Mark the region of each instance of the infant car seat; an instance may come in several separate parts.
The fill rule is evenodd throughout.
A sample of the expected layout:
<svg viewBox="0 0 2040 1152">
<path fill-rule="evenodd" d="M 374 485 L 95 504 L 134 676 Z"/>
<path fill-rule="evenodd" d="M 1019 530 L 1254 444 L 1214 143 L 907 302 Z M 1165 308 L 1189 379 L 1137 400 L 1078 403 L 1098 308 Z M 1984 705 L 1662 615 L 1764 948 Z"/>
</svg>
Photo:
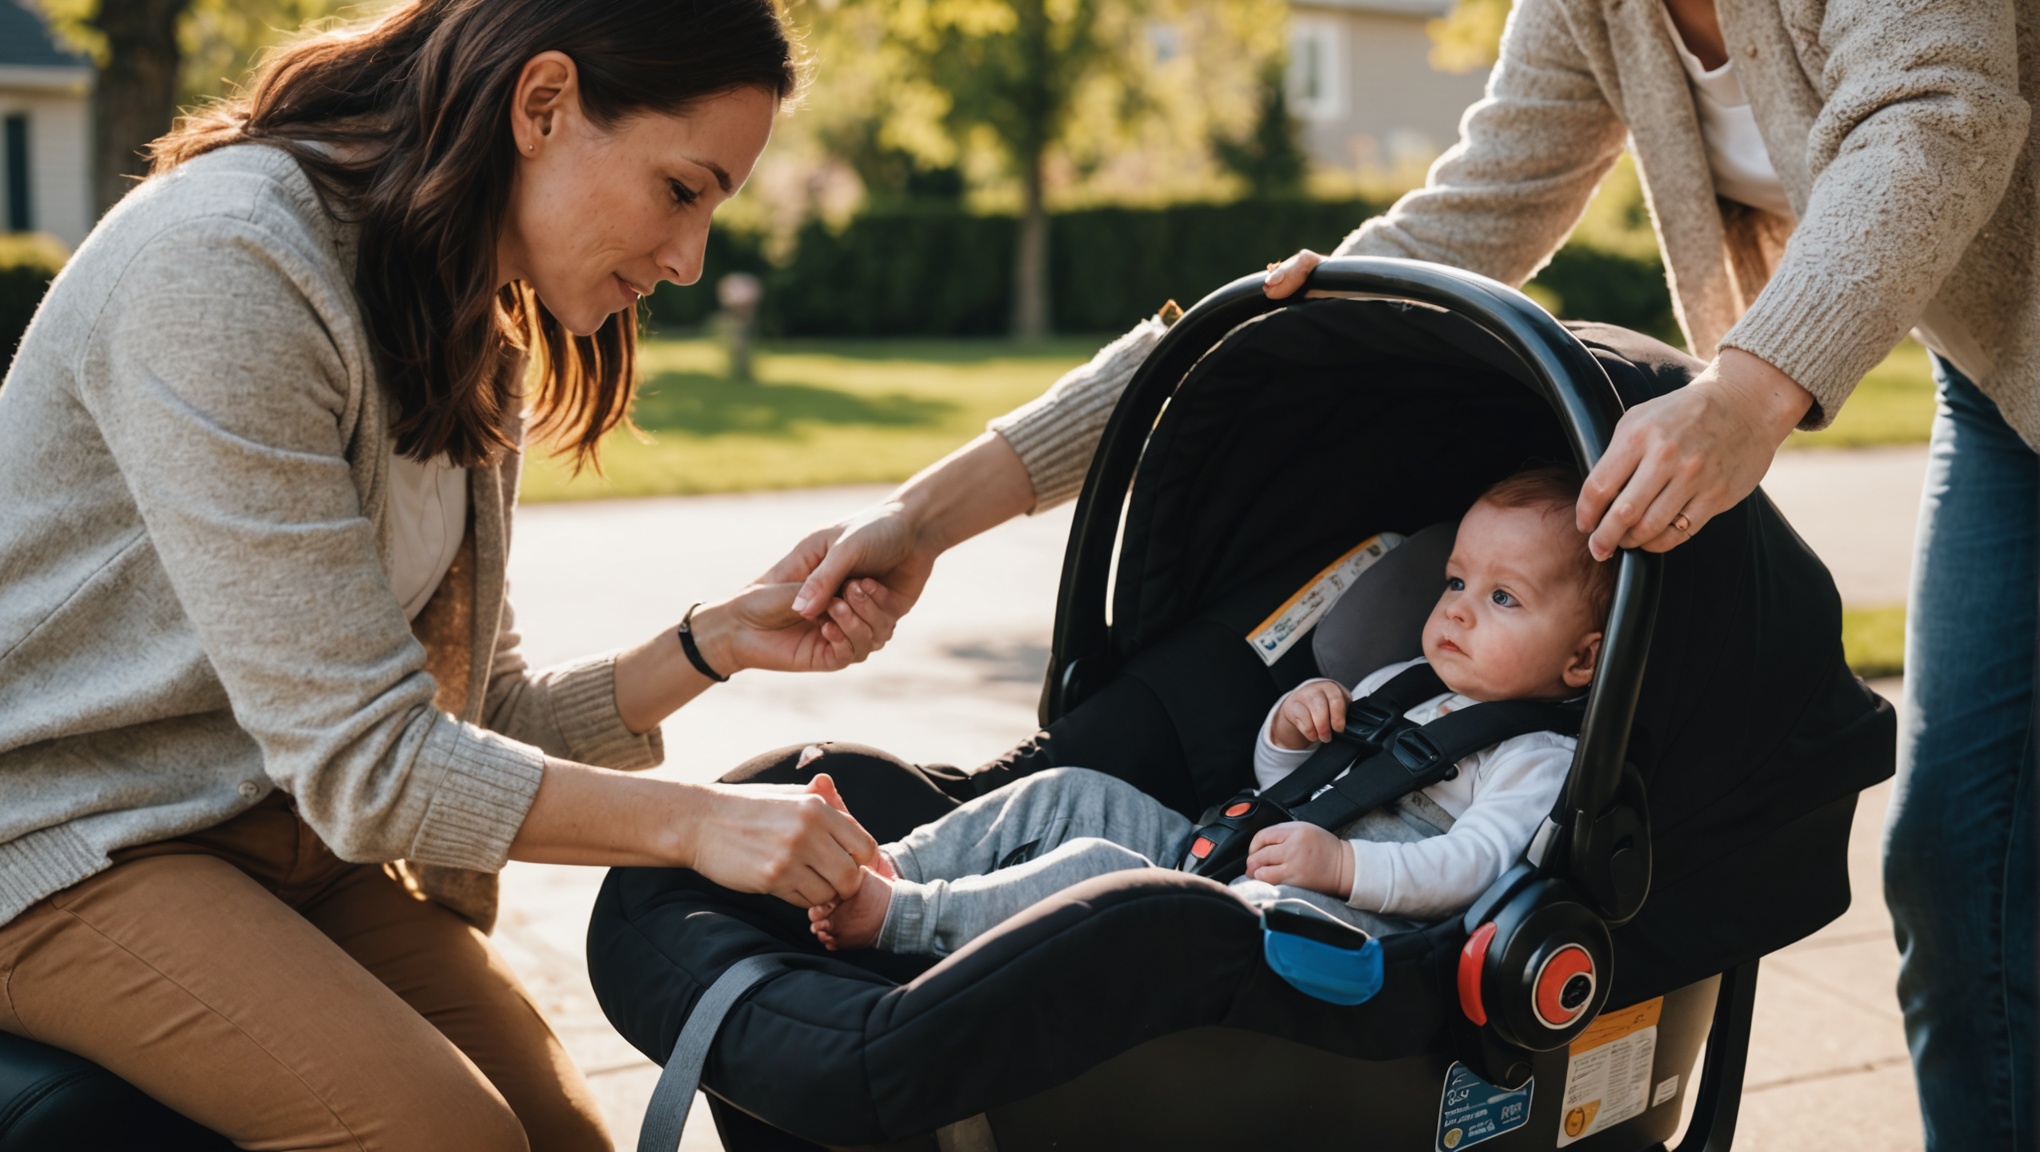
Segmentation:
<svg viewBox="0 0 2040 1152">
<path fill-rule="evenodd" d="M 1537 853 L 1506 875 L 1463 917 L 1370 941 L 1263 918 L 1217 883 L 1162 868 L 1100 877 L 1046 900 L 947 958 L 822 953 L 797 908 L 725 891 L 684 870 L 617 869 L 607 878 L 589 929 L 590 970 L 605 1012 L 626 1038 L 670 1070 L 640 1147 L 671 1147 L 698 1068 L 727 1147 L 1192 1148 L 1655 1149 L 1673 1136 L 1685 1098 L 1698 1093 L 1685 1148 L 1726 1149 L 1733 1129 L 1759 956 L 1813 932 L 1847 907 L 1846 843 L 1857 792 L 1892 773 L 1894 715 L 1842 662 L 1839 599 L 1825 570 L 1759 491 L 1665 556 L 1625 553 L 1569 779 Z M 1341 258 L 1318 267 L 1305 294 L 1270 302 L 1253 275 L 1218 291 L 1182 317 L 1135 375 L 1113 414 L 1075 511 L 1038 734 L 975 773 L 915 766 L 841 746 L 805 768 L 790 750 L 755 760 L 730 779 L 794 781 L 827 769 L 873 834 L 887 840 L 988 788 L 1051 765 L 1080 765 L 1121 775 L 1191 817 L 1251 783 L 1250 741 L 1275 696 L 1320 671 L 1347 678 L 1415 649 L 1413 630 L 1440 574 L 1404 587 L 1405 609 L 1334 609 L 1310 644 L 1249 643 L 1313 595 L 1359 541 L 1455 520 L 1491 482 L 1536 459 L 1598 460 L 1624 408 L 1685 384 L 1698 363 L 1634 332 L 1559 324 L 1520 294 L 1479 276 L 1415 262 Z M 1355 1004 L 1316 998 L 1279 971 L 1299 950 L 1293 936 L 1377 967 L 1379 991 Z"/>
</svg>

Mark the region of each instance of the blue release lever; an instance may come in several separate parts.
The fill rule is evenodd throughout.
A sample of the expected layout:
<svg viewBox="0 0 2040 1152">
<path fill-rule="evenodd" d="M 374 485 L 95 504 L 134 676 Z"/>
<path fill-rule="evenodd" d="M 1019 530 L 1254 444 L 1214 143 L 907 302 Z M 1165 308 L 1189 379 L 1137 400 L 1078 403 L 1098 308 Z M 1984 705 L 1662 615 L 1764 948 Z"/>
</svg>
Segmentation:
<svg viewBox="0 0 2040 1152">
<path fill-rule="evenodd" d="M 1283 900 L 1263 909 L 1264 956 L 1271 969 L 1294 987 L 1312 997 L 1337 1005 L 1351 1006 L 1366 1002 L 1380 991 L 1385 976 L 1381 943 L 1364 932 L 1335 920 L 1300 900 Z"/>
</svg>

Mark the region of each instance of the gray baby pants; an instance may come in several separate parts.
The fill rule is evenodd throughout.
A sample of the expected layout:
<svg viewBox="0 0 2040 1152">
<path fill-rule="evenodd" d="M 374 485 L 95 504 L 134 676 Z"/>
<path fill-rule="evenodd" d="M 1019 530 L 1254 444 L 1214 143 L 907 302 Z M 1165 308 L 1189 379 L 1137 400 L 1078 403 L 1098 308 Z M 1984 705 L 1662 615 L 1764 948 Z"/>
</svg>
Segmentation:
<svg viewBox="0 0 2040 1152">
<path fill-rule="evenodd" d="M 908 954 L 947 955 L 1043 898 L 1090 878 L 1118 871 L 1157 866 L 1173 868 L 1182 857 L 1194 826 L 1190 821 L 1124 781 L 1086 768 L 1061 768 L 1034 774 L 973 800 L 883 849 L 899 873 L 876 946 Z M 1368 814 L 1339 832 L 1340 838 L 1408 842 L 1448 831 L 1452 818 L 1417 794 L 1407 803 Z M 1352 908 L 1334 896 L 1241 878 L 1230 885 L 1233 892 L 1255 908 L 1282 898 L 1303 900 L 1341 920 L 1377 935 L 1412 928 L 1415 922 Z"/>
</svg>

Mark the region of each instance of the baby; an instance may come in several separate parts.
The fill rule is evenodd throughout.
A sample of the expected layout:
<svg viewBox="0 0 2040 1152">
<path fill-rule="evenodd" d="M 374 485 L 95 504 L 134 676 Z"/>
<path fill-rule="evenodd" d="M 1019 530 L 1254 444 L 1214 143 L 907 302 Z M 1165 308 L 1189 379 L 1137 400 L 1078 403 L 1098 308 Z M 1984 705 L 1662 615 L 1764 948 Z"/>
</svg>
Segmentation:
<svg viewBox="0 0 2040 1152">
<path fill-rule="evenodd" d="M 830 949 L 874 948 L 943 956 L 1050 894 L 1108 871 L 1176 864 L 1194 828 L 1188 819 L 1114 777 L 1080 768 L 1045 771 L 986 794 L 884 848 L 852 898 L 810 909 L 812 931 Z M 1364 816 L 1335 833 L 1300 821 L 1260 830 L 1234 892 L 1256 906 L 1281 898 L 1303 899 L 1340 919 L 1380 935 L 1462 911 L 1524 852 L 1553 806 L 1571 764 L 1574 738 L 1541 731 L 1508 739 L 1459 761 L 1457 775 Z M 1519 473 L 1488 489 L 1463 517 L 1447 565 L 1442 593 L 1423 630 L 1421 650 L 1449 691 L 1406 712 L 1411 722 L 1424 723 L 1476 701 L 1569 699 L 1592 681 L 1614 580 L 1613 567 L 1593 561 L 1573 519 L 1581 478 L 1569 468 L 1545 467 Z M 1263 791 L 1294 770 L 1344 725 L 1348 700 L 1364 697 L 1418 660 L 1378 668 L 1351 691 L 1329 678 L 1307 681 L 1276 702 L 1256 741 L 1255 774 Z"/>
</svg>

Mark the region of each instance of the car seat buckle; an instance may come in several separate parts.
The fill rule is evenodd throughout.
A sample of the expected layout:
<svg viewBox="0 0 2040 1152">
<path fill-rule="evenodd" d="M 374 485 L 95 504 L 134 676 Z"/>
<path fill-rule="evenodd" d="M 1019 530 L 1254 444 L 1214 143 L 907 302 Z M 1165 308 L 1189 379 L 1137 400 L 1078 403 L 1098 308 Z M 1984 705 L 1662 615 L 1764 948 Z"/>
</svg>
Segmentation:
<svg viewBox="0 0 2040 1152">
<path fill-rule="evenodd" d="M 1441 749 L 1419 729 L 1411 728 L 1400 732 L 1395 738 L 1391 747 L 1394 758 L 1413 776 L 1420 776 L 1435 766 L 1443 756 Z"/>
<path fill-rule="evenodd" d="M 1390 732 L 1403 719 L 1399 713 L 1388 707 L 1368 699 L 1351 702 L 1347 709 L 1344 732 L 1349 738 L 1378 749 Z"/>
<path fill-rule="evenodd" d="M 1261 829 L 1293 818 L 1283 805 L 1248 790 L 1238 794 L 1222 806 L 1207 811 L 1203 821 L 1194 831 L 1178 867 L 1182 871 L 1224 883 L 1242 875 L 1253 838 Z"/>
</svg>

